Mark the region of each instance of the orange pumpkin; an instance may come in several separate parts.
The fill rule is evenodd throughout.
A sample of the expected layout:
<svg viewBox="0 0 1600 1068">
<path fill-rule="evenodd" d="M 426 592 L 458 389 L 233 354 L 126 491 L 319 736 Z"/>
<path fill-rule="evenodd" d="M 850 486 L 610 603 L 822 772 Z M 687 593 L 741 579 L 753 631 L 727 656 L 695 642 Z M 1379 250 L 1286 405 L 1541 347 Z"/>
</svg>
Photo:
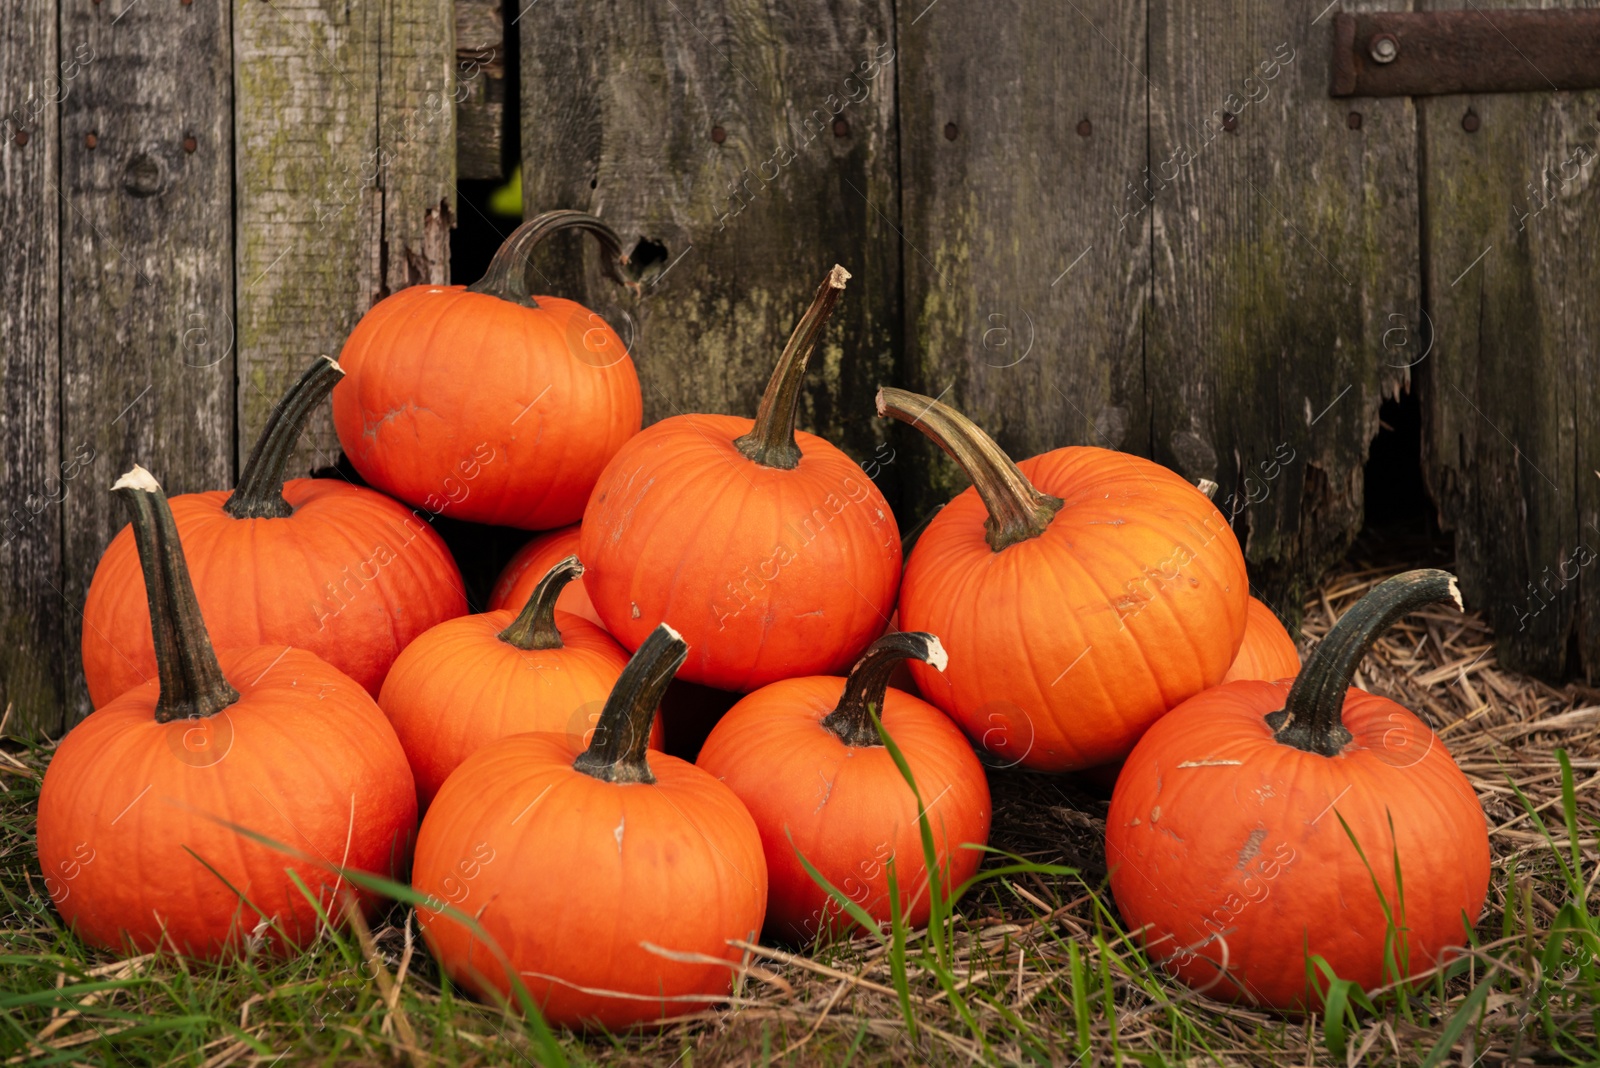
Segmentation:
<svg viewBox="0 0 1600 1068">
<path fill-rule="evenodd" d="M 280 953 L 311 941 L 321 923 L 314 901 L 335 915 L 352 886 L 331 868 L 336 865 L 394 877 L 406 869 L 416 822 L 415 790 L 400 746 L 382 713 L 362 686 L 309 652 L 279 645 L 213 652 L 186 568 L 175 522 L 156 481 L 137 466 L 114 486 L 129 506 L 151 614 L 159 634 L 158 678 L 111 701 L 75 727 L 59 745 L 46 772 L 38 805 L 37 844 L 46 889 L 65 922 L 86 942 L 112 952 L 170 950 L 211 959 L 244 950 L 259 940 Z M 290 855 L 245 837 L 229 824 L 241 826 L 298 851 Z M 374 901 L 360 894 L 370 916 Z M 293 878 L 310 890 L 308 901 Z"/>
<path fill-rule="evenodd" d="M 747 806 L 761 833 L 769 877 L 768 930 L 780 938 L 799 943 L 852 929 L 856 923 L 806 870 L 800 857 L 880 923 L 891 921 L 889 869 L 893 863 L 900 912 L 914 927 L 926 924 L 930 909 L 929 879 L 918 820 L 925 811 L 933 831 L 941 882 L 947 893 L 977 872 L 990 827 L 991 805 L 986 776 L 964 735 L 942 712 L 920 699 L 887 687 L 891 671 L 906 657 L 943 669 L 946 655 L 935 636 L 918 633 L 894 633 L 875 642 L 846 678 L 814 677 L 779 681 L 750 694 L 726 714 L 707 740 L 696 763 L 728 785 Z M 879 737 L 875 714 L 906 760 L 917 787 L 914 794 Z"/>
<path fill-rule="evenodd" d="M 522 547 L 505 566 L 492 588 L 489 601 L 489 610 L 516 609 L 525 604 L 549 568 L 561 560 L 579 552 L 580 525 L 574 525 L 537 535 Z M 557 603 L 558 609 L 580 616 L 599 626 L 603 626 L 581 580 L 564 585 Z"/>
<path fill-rule="evenodd" d="M 398 657 L 378 701 L 392 722 L 416 777 L 419 805 L 425 811 L 450 773 L 470 754 L 505 735 L 530 731 L 564 734 L 577 749 L 586 743 L 606 699 L 627 661 L 627 653 L 597 626 L 558 608 L 560 593 L 582 575 L 583 567 L 572 555 L 547 570 L 519 614 L 504 609 L 450 620 L 421 635 Z M 659 749 L 660 723 L 652 729 L 652 743 Z"/>
<path fill-rule="evenodd" d="M 213 642 L 221 649 L 288 644 L 315 653 L 377 695 L 394 658 L 418 634 L 467 610 L 461 577 L 448 548 L 424 519 L 386 496 L 339 479 L 285 479 L 285 467 L 306 420 L 344 375 L 339 363 L 319 357 L 273 411 L 233 490 L 182 494 L 169 501 Z M 126 526 L 112 541 L 97 566 L 86 598 L 81 648 L 90 701 L 98 708 L 156 675 L 156 655 L 134 533 Z"/>
<path fill-rule="evenodd" d="M 899 606 L 901 627 L 937 633 L 950 654 L 950 669 L 942 673 L 912 662 L 912 674 L 925 698 L 952 716 L 971 738 L 1007 762 L 1047 771 L 1077 770 L 1121 759 L 1151 724 L 1180 701 L 1220 681 L 1239 648 L 1245 624 L 1248 583 L 1238 543 L 1223 517 L 1200 491 L 1169 470 L 1142 458 L 1091 447 L 1061 448 L 1014 464 L 988 436 L 954 410 L 933 400 L 895 388 L 879 391 L 878 413 L 913 424 L 959 462 L 974 483 L 931 520 L 907 561 Z"/>
<path fill-rule="evenodd" d="M 598 1025 L 613 1030 L 696 1010 L 728 993 L 741 952 L 727 940 L 754 938 L 761 928 L 768 883 L 759 834 L 744 807 L 728 788 L 691 764 L 645 748 L 654 709 L 687 648 L 674 632 L 662 625 L 633 656 L 607 702 L 592 744 L 580 752 L 566 735 L 520 734 L 492 743 L 463 762 L 440 790 L 419 834 L 413 885 L 431 901 L 417 911 L 427 940 L 452 979 L 483 996 L 509 998 L 512 974 L 519 976 L 547 1020 L 568 1027 Z M 475 919 L 494 944 L 481 942 L 446 906 Z"/>
<path fill-rule="evenodd" d="M 574 210 L 544 213 L 522 224 L 498 250 L 482 280 L 471 286 L 416 285 L 381 300 L 359 321 L 340 354 L 350 378 L 334 393 L 334 420 L 341 445 L 353 465 L 370 484 L 417 506 L 463 520 L 531 529 L 550 529 L 576 521 L 602 468 L 641 425 L 642 407 L 638 376 L 624 344 L 602 318 L 576 302 L 554 297 L 530 297 L 523 282 L 528 256 L 540 241 L 561 230 L 580 229 L 597 236 L 604 250 L 603 266 L 620 282 L 621 239 L 598 218 Z"/>
<path fill-rule="evenodd" d="M 1223 682 L 1246 680 L 1274 681 L 1299 674 L 1301 663 L 1295 643 L 1274 612 L 1253 595 L 1248 602 L 1244 638 L 1234 661 L 1223 678 Z"/>
<path fill-rule="evenodd" d="M 596 485 L 583 520 L 580 554 L 589 568 L 585 587 L 606 627 L 625 647 L 634 648 L 669 614 L 691 647 L 683 678 L 722 690 L 747 691 L 786 677 L 842 673 L 884 629 L 894 604 L 901 563 L 899 535 L 892 512 L 871 479 L 836 446 L 793 428 L 805 364 L 850 275 L 836 265 L 792 334 L 764 394 L 756 420 L 720 415 L 680 415 L 658 422 L 624 445 Z"/>
<path fill-rule="evenodd" d="M 1387 579 L 1349 610 L 1312 653 L 1296 679 L 1230 682 L 1192 698 L 1155 724 L 1134 750 L 1116 785 L 1107 819 L 1107 857 L 1114 896 L 1129 929 L 1140 931 L 1147 951 L 1173 977 L 1214 997 L 1282 1009 L 1316 1009 L 1321 1001 L 1307 989 L 1307 954 L 1322 956 L 1338 975 L 1370 990 L 1432 967 L 1465 941 L 1482 910 L 1491 868 L 1486 822 L 1474 790 L 1437 737 L 1416 715 L 1384 697 L 1349 687 L 1355 670 L 1372 641 L 1398 617 L 1434 601 L 1460 602 L 1453 578 L 1445 572 L 1423 569 Z"/>
<path fill-rule="evenodd" d="M 1248 603 L 1244 638 L 1236 657 L 1222 681 L 1227 682 L 1247 680 L 1274 681 L 1295 676 L 1300 671 L 1300 660 L 1296 646 L 1277 616 L 1263 603 L 1252 596 Z M 1119 762 L 1086 769 L 1081 777 L 1100 792 L 1110 792 L 1124 764 Z"/>
</svg>

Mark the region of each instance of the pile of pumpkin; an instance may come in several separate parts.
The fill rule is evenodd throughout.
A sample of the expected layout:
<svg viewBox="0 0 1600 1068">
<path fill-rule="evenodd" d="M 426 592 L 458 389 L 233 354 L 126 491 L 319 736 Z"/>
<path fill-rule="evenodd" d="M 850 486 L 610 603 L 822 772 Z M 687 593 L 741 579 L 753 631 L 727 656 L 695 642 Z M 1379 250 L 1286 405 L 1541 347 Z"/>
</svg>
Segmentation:
<svg viewBox="0 0 1600 1068">
<path fill-rule="evenodd" d="M 903 567 L 897 522 L 871 478 L 837 446 L 794 428 L 807 360 L 849 278 L 835 266 L 782 352 L 755 417 L 679 414 L 641 430 L 641 392 L 631 359 L 609 326 L 577 303 L 525 294 L 517 281 L 532 245 L 568 227 L 595 234 L 617 279 L 621 244 L 596 217 L 556 211 L 525 223 L 474 287 L 414 286 L 375 305 L 334 360 L 317 359 L 274 412 L 233 491 L 166 496 L 139 466 L 113 486 L 132 516 L 101 559 L 83 610 L 83 666 L 96 710 L 62 741 L 46 774 L 38 815 L 39 860 L 56 908 L 81 938 L 101 946 L 211 956 L 302 947 L 352 902 L 372 914 L 381 899 L 348 873 L 412 879 L 427 940 L 452 978 L 487 997 L 509 997 L 519 982 L 551 1021 L 614 1028 L 691 1010 L 726 994 L 748 938 L 806 944 L 895 917 L 926 923 L 932 886 L 958 887 L 982 860 L 992 813 L 980 748 L 994 766 L 1117 774 L 1105 845 L 1121 914 L 1168 973 L 1214 995 L 1287 1008 L 1313 1003 L 1308 954 L 1368 988 L 1431 965 L 1465 938 L 1487 891 L 1488 849 L 1482 809 L 1440 741 L 1410 711 L 1349 685 L 1368 643 L 1402 613 L 1457 595 L 1444 572 L 1412 572 L 1382 585 L 1339 623 L 1303 669 L 1282 624 L 1252 597 L 1235 534 L 1205 495 L 1171 471 L 1129 454 L 1069 446 L 1015 464 L 976 426 L 942 403 L 893 388 L 879 391 L 877 413 L 917 427 L 960 464 L 973 483 L 931 520 Z M 543 531 L 509 564 L 485 613 L 469 614 L 456 564 L 428 521 L 434 514 Z M 741 694 L 691 763 L 660 752 L 659 702 L 675 678 Z M 342 448 L 368 485 L 285 477 L 302 424 L 330 395 Z"/>
</svg>

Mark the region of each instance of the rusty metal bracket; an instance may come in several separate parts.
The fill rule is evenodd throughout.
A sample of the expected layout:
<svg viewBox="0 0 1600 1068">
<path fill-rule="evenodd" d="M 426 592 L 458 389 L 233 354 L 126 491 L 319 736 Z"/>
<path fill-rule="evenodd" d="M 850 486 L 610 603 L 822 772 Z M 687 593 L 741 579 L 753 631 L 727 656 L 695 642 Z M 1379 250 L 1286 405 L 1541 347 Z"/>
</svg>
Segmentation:
<svg viewBox="0 0 1600 1068">
<path fill-rule="evenodd" d="M 1486 10 L 1475 6 L 1463 11 L 1342 13 L 1334 16 L 1331 96 L 1418 96 L 1456 93 L 1546 91 L 1600 88 L 1600 10 Z"/>
</svg>

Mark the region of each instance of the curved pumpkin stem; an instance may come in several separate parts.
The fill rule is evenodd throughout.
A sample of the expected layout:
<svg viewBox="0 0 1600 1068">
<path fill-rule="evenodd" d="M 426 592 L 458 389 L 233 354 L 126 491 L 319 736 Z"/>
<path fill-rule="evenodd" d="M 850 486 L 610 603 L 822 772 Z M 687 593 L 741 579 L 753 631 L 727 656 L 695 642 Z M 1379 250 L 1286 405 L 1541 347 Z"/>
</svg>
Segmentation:
<svg viewBox="0 0 1600 1068">
<path fill-rule="evenodd" d="M 994 552 L 1043 533 L 1063 504 L 1062 499 L 1040 492 L 987 434 L 957 411 L 933 399 L 903 390 L 884 386 L 877 394 L 877 414 L 913 425 L 956 461 L 968 475 L 990 515 L 985 524 L 986 539 Z"/>
<path fill-rule="evenodd" d="M 1357 667 L 1375 639 L 1399 618 L 1431 603 L 1448 602 L 1463 608 L 1455 576 L 1439 569 L 1420 569 L 1399 574 L 1379 584 L 1347 611 L 1312 653 L 1293 685 L 1283 708 L 1264 717 L 1279 743 L 1326 756 L 1336 756 L 1353 738 L 1342 722 L 1342 710 Z"/>
<path fill-rule="evenodd" d="M 212 716 L 239 700 L 239 695 L 223 675 L 203 622 L 169 504 L 160 486 L 148 471 L 137 465 L 111 487 L 128 507 L 150 609 L 159 680 L 159 696 L 155 711 L 156 722 Z"/>
<path fill-rule="evenodd" d="M 552 234 L 569 229 L 583 230 L 595 236 L 603 250 L 602 263 L 608 276 L 619 284 L 628 285 L 620 269 L 628 260 L 622 249 L 620 236 L 606 223 L 594 215 L 574 210 L 559 210 L 543 213 L 521 224 L 498 249 L 484 275 L 479 281 L 467 287 L 467 291 L 489 295 L 529 308 L 540 307 L 527 290 L 526 275 L 528 260 L 535 247 Z"/>
<path fill-rule="evenodd" d="M 816 292 L 812 303 L 794 329 L 767 384 L 751 431 L 735 440 L 734 444 L 744 456 L 763 466 L 792 469 L 798 465 L 802 455 L 794 437 L 799 398 L 809 358 L 851 275 L 841 266 L 835 264 Z"/>
<path fill-rule="evenodd" d="M 574 769 L 596 778 L 611 783 L 654 783 L 646 757 L 653 718 L 665 690 L 687 657 L 688 644 L 668 624 L 659 624 L 629 660 L 606 701 L 589 747 L 574 761 Z"/>
<path fill-rule="evenodd" d="M 820 723 L 849 747 L 863 747 L 883 744 L 873 720 L 874 712 L 881 718 L 889 679 L 898 662 L 903 659 L 923 660 L 942 672 L 947 664 L 947 654 L 936 636 L 925 632 L 897 632 L 883 636 L 873 643 L 851 670 L 837 705 Z"/>
<path fill-rule="evenodd" d="M 497 635 L 499 639 L 521 650 L 533 650 L 558 649 L 563 647 L 563 641 L 553 618 L 558 597 L 567 584 L 581 576 L 585 570 L 576 555 L 571 555 L 556 563 L 538 583 L 522 610 L 512 623 Z"/>
<path fill-rule="evenodd" d="M 341 366 L 329 356 L 319 356 L 290 389 L 274 409 L 256 442 L 232 493 L 222 507 L 235 519 L 256 518 L 286 518 L 294 511 L 282 494 L 288 462 L 311 414 L 328 396 L 345 374 Z"/>
</svg>

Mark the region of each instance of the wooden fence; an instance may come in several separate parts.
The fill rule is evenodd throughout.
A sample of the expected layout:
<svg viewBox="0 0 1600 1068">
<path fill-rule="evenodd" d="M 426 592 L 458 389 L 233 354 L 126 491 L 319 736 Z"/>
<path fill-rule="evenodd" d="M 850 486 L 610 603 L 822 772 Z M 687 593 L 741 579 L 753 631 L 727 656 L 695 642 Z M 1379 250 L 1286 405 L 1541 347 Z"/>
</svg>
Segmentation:
<svg viewBox="0 0 1600 1068">
<path fill-rule="evenodd" d="M 77 659 L 79 611 L 96 558 L 122 520 L 104 488 L 135 459 L 153 468 L 173 492 L 227 486 L 276 397 L 315 352 L 335 353 L 365 307 L 400 286 L 446 280 L 458 174 L 487 178 L 504 152 L 520 157 L 527 206 L 585 208 L 610 220 L 648 266 L 637 296 L 614 289 L 579 243 L 560 242 L 534 264 L 534 289 L 584 298 L 631 340 L 644 384 L 647 421 L 681 410 L 752 411 L 775 353 L 827 266 L 839 261 L 855 275 L 813 375 L 804 420 L 874 468 L 910 534 L 960 483 L 952 464 L 872 415 L 874 387 L 890 381 L 955 402 L 1019 456 L 1075 442 L 1125 449 L 1219 483 L 1261 595 L 1287 613 L 1361 528 L 1365 468 L 1383 400 L 1414 389 L 1423 409 L 1422 470 L 1442 525 L 1454 531 L 1468 605 L 1490 612 L 1504 663 L 1549 674 L 1600 665 L 1600 402 L 1593 382 L 1600 345 L 1600 92 L 1333 100 L 1328 91 L 1334 5 L 1213 0 L 939 0 L 759 3 L 754 0 L 517 0 L 510 8 L 482 0 L 12 0 L 0 33 L 0 101 L 8 116 L 0 153 L 0 269 L 5 527 L 0 553 L 0 681 L 15 730 L 55 732 L 87 711 Z M 306 436 L 302 467 L 331 464 L 338 448 L 327 419 Z M 498 115 L 520 104 L 520 138 L 502 147 Z"/>
</svg>

